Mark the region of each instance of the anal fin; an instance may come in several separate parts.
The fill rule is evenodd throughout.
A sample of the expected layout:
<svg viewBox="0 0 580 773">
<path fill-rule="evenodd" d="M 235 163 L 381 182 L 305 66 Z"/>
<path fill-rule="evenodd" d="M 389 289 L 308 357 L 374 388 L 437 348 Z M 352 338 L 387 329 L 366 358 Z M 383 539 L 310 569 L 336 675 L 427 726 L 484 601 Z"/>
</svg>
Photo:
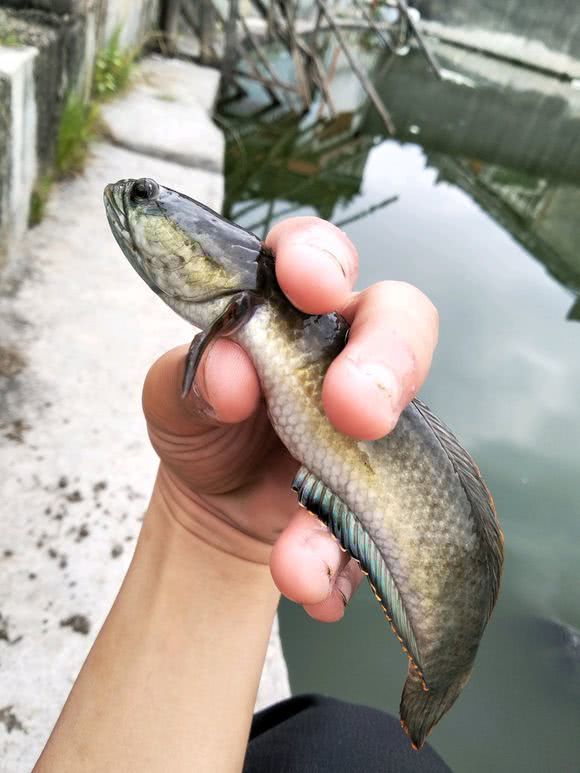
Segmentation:
<svg viewBox="0 0 580 773">
<path fill-rule="evenodd" d="M 416 639 L 397 587 L 385 560 L 375 542 L 354 513 L 326 484 L 309 471 L 306 467 L 302 466 L 296 474 L 292 484 L 292 489 L 297 492 L 299 503 L 325 523 L 343 547 L 360 565 L 364 573 L 368 575 L 370 585 L 395 633 L 412 661 L 421 678 L 419 654 Z"/>
</svg>

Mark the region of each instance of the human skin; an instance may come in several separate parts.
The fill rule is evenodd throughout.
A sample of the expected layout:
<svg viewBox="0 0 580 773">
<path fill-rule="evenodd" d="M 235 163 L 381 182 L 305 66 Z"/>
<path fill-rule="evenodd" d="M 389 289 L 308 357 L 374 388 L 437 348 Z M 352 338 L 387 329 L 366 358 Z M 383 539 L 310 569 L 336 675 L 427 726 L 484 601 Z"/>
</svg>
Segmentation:
<svg viewBox="0 0 580 773">
<path fill-rule="evenodd" d="M 301 605 L 312 617 L 325 622 L 340 620 L 363 575 L 318 519 L 298 508 L 289 486 L 297 465 L 277 439 L 268 421 L 255 370 L 246 354 L 234 341 L 219 339 L 207 350 L 198 372 L 195 392 L 182 401 L 180 389 L 187 345 L 171 350 L 153 365 L 144 384 L 143 405 L 151 441 L 160 458 L 159 471 L 132 563 L 111 611 L 77 679 L 50 738 L 34 770 L 40 772 L 117 771 L 239 771 L 242 766 L 257 688 L 280 592 Z M 390 431 L 427 376 L 438 333 L 437 311 L 418 289 L 400 282 L 382 282 L 358 294 L 352 292 L 358 269 L 357 251 L 344 233 L 318 218 L 292 218 L 275 226 L 266 240 L 276 255 L 276 272 L 281 288 L 296 306 L 313 315 L 338 310 L 352 325 L 347 346 L 328 370 L 323 389 L 324 409 L 337 429 L 359 439 L 375 439 Z"/>
</svg>

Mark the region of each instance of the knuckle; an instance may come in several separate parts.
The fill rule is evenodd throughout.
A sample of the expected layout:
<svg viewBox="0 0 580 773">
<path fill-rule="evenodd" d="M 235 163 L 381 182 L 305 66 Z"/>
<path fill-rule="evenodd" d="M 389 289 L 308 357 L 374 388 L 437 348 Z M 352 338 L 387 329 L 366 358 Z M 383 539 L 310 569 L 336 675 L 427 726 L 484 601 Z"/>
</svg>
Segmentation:
<svg viewBox="0 0 580 773">
<path fill-rule="evenodd" d="M 426 294 L 421 290 L 408 282 L 395 280 L 385 280 L 374 285 L 372 289 L 379 303 L 391 310 L 400 309 L 413 317 L 424 327 L 428 327 L 435 332 L 435 339 L 439 324 L 439 314 L 437 308 Z"/>
</svg>

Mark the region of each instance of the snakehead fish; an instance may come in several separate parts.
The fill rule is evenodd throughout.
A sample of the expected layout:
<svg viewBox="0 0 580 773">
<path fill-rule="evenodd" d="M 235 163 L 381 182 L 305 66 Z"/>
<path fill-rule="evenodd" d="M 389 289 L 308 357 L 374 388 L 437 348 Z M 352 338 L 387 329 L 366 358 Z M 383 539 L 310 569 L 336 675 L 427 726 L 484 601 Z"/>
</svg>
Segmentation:
<svg viewBox="0 0 580 773">
<path fill-rule="evenodd" d="M 503 540 L 490 494 L 474 462 L 447 427 L 418 398 L 409 403 L 391 434 L 375 441 L 357 441 L 338 432 L 324 415 L 321 398 L 323 379 L 330 364 L 345 344 L 349 325 L 337 314 L 309 316 L 294 308 L 278 287 L 274 267 L 275 258 L 256 236 L 186 196 L 146 178 L 120 181 L 106 187 L 104 197 L 107 215 L 114 236 L 137 273 L 178 314 L 202 330 L 192 340 L 185 368 L 183 394 L 188 394 L 204 349 L 217 336 L 232 336 L 250 355 L 259 376 L 271 422 L 282 443 L 301 466 L 292 484 L 300 503 L 322 520 L 368 576 L 373 591 L 409 659 L 409 668 L 399 707 L 402 726 L 418 749 L 433 726 L 453 704 L 471 674 L 479 642 L 497 597 L 503 560 Z"/>
</svg>

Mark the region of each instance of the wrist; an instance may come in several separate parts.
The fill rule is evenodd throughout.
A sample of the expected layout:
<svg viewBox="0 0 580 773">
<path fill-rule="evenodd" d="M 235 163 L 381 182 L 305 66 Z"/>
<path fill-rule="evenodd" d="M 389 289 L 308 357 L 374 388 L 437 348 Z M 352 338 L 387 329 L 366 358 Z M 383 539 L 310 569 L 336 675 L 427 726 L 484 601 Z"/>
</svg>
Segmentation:
<svg viewBox="0 0 580 773">
<path fill-rule="evenodd" d="M 211 497 L 204 497 L 190 488 L 161 461 L 147 513 L 147 520 L 156 527 L 161 526 L 172 533 L 174 539 L 183 542 L 185 546 L 193 550 L 201 549 L 222 564 L 226 563 L 235 571 L 251 571 L 251 566 L 242 567 L 245 564 L 255 565 L 270 581 L 269 564 L 272 545 L 250 534 L 245 533 L 214 504 Z"/>
</svg>

